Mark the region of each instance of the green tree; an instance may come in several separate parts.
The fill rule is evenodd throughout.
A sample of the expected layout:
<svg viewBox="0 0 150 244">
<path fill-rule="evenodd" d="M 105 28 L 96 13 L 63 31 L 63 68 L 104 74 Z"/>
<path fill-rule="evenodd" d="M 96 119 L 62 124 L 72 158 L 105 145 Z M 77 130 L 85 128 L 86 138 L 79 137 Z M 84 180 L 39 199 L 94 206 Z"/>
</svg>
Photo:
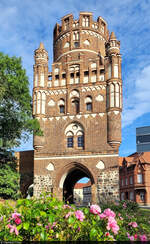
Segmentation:
<svg viewBox="0 0 150 244">
<path fill-rule="evenodd" d="M 42 131 L 40 130 L 40 126 L 37 120 L 32 118 L 32 99 L 30 95 L 29 88 L 29 82 L 25 71 L 22 67 L 21 58 L 14 57 L 10 57 L 0 52 L 0 134 L 1 146 L 6 149 L 11 148 L 20 144 L 21 138 L 28 139 L 29 134 L 33 132 L 33 133 L 38 135 L 42 135 Z"/>
<path fill-rule="evenodd" d="M 11 152 L 5 152 L 4 158 L 1 151 L 0 156 L 0 194 L 0 198 L 5 199 L 18 199 L 19 196 L 20 198 L 20 186 L 19 182 L 20 180 L 20 175 L 17 171 L 16 168 L 17 166 L 15 157 L 12 156 Z M 4 159 L 5 157 L 5 161 Z"/>
<path fill-rule="evenodd" d="M 17 199 L 20 186 L 20 176 L 17 170 L 16 161 L 11 150 L 14 147 L 19 145 L 22 139 L 27 140 L 31 132 L 38 135 L 42 135 L 39 123 L 36 119 L 32 118 L 32 99 L 30 95 L 29 88 L 29 82 L 25 71 L 22 67 L 21 58 L 14 57 L 10 57 L 0 52 L 0 197 L 6 199 Z"/>
</svg>

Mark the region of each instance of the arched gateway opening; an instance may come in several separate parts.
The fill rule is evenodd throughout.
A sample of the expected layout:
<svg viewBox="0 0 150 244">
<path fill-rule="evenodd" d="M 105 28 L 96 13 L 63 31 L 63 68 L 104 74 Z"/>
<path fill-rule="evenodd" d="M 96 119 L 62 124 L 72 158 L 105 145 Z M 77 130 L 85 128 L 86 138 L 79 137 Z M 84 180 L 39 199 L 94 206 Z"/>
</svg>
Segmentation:
<svg viewBox="0 0 150 244">
<path fill-rule="evenodd" d="M 75 185 L 81 178 L 86 177 L 91 181 L 91 199 L 93 199 L 93 193 L 94 195 L 93 189 L 95 189 L 95 183 L 94 178 L 90 171 L 89 171 L 87 167 L 78 163 L 73 163 L 68 167 L 70 168 L 66 169 L 67 172 L 62 176 L 61 180 L 61 184 L 63 188 L 63 199 L 65 202 L 74 203 L 73 192 L 74 187 Z"/>
</svg>

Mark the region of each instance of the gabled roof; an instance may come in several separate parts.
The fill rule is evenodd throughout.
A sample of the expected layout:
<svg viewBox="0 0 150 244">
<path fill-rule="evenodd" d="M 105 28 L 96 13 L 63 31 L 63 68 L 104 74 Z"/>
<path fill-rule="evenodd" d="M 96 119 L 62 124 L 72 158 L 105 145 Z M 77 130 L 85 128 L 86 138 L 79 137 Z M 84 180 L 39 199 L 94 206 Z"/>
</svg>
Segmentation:
<svg viewBox="0 0 150 244">
<path fill-rule="evenodd" d="M 123 162 L 126 162 L 127 164 L 127 166 L 133 165 L 139 163 L 150 163 L 150 152 L 144 152 L 140 153 L 136 152 L 132 154 L 127 157 L 119 157 L 119 166 L 123 166 Z"/>
</svg>

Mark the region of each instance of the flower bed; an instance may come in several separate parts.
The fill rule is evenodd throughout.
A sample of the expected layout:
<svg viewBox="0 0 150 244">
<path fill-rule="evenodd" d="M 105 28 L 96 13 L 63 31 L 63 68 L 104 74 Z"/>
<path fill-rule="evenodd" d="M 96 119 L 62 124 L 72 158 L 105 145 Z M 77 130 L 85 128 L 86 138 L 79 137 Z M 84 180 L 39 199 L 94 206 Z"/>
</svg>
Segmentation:
<svg viewBox="0 0 150 244">
<path fill-rule="evenodd" d="M 77 208 L 73 205 L 64 204 L 63 202 L 59 201 L 55 198 L 44 195 L 39 199 L 21 199 L 17 201 L 15 208 L 7 204 L 0 204 L 0 240 L 4 241 L 72 241 L 90 240 L 92 241 L 111 241 L 115 240 L 124 241 L 134 240 L 139 241 L 145 241 L 149 239 L 150 228 L 148 222 L 150 221 L 149 217 L 140 216 L 139 211 L 136 204 L 131 202 L 121 202 L 117 204 L 110 204 L 106 206 L 91 205 L 90 208 Z"/>
</svg>

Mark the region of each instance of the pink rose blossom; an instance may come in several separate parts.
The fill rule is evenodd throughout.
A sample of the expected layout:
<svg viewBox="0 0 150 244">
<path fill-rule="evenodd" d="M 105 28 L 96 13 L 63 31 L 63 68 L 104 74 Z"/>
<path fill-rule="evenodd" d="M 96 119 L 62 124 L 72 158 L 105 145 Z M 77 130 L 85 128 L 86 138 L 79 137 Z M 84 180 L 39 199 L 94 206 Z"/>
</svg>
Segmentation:
<svg viewBox="0 0 150 244">
<path fill-rule="evenodd" d="M 85 217 L 82 211 L 81 210 L 77 210 L 75 213 L 76 218 L 81 221 L 83 221 L 83 220 Z"/>
<path fill-rule="evenodd" d="M 94 204 L 90 206 L 90 212 L 94 214 L 100 214 L 101 212 L 101 208 L 97 205 L 95 204 L 94 206 Z"/>
<path fill-rule="evenodd" d="M 10 229 L 10 233 L 16 232 L 15 233 L 17 236 L 19 233 L 16 227 L 12 225 L 8 224 L 7 227 Z"/>
<path fill-rule="evenodd" d="M 135 233 L 134 238 L 137 239 L 138 235 L 136 234 Z"/>
<path fill-rule="evenodd" d="M 134 236 L 130 236 L 130 235 L 127 231 L 127 234 L 128 238 L 132 241 L 134 241 Z"/>
<path fill-rule="evenodd" d="M 138 226 L 136 222 L 130 222 L 128 225 L 133 227 L 136 228 Z"/>
<path fill-rule="evenodd" d="M 132 222 L 132 227 L 136 228 L 138 226 L 136 222 Z"/>
<path fill-rule="evenodd" d="M 116 220 L 112 217 L 109 217 L 108 219 L 107 228 L 106 226 L 107 230 L 113 229 L 112 230 L 115 235 L 116 234 L 118 233 L 119 227 L 117 224 Z"/>
<path fill-rule="evenodd" d="M 134 236 L 130 236 L 129 239 L 132 241 L 134 241 Z"/>
<path fill-rule="evenodd" d="M 119 212 L 118 214 L 119 218 L 121 215 Z"/>
<path fill-rule="evenodd" d="M 141 241 L 147 241 L 147 237 L 144 233 L 144 235 L 140 235 L 139 237 Z"/>
<path fill-rule="evenodd" d="M 103 213 L 107 216 L 105 217 L 111 217 L 115 218 L 116 214 L 110 209 L 108 208 L 109 209 L 105 209 Z"/>
<path fill-rule="evenodd" d="M 12 218 L 14 219 L 21 216 L 21 214 L 15 212 L 15 213 L 12 214 Z"/>
<path fill-rule="evenodd" d="M 99 214 L 99 216 L 101 219 L 106 218 L 106 216 L 103 212 L 102 214 Z"/>
<path fill-rule="evenodd" d="M 22 222 L 20 218 L 16 217 L 18 218 L 15 218 L 15 223 L 18 225 L 22 223 L 20 222 Z"/>
<path fill-rule="evenodd" d="M 121 218 L 120 216 L 120 220 L 123 220 L 122 216 Z"/>
<path fill-rule="evenodd" d="M 65 217 L 66 218 L 68 218 L 72 213 L 73 212 L 68 212 Z"/>
</svg>

